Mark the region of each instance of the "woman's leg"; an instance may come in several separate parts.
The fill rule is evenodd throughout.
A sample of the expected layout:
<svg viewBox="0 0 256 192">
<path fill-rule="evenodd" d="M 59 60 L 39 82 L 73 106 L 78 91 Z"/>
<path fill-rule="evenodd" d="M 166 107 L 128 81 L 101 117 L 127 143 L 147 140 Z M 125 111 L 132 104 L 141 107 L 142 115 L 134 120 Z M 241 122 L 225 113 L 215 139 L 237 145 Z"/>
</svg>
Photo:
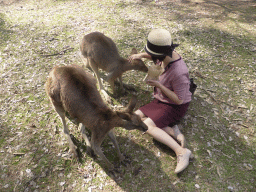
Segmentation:
<svg viewBox="0 0 256 192">
<path fill-rule="evenodd" d="M 144 114 L 143 112 L 142 114 L 142 111 L 138 109 L 138 110 L 135 111 L 135 114 L 139 115 L 142 121 L 143 121 L 147 118 Z"/>
<path fill-rule="evenodd" d="M 167 127 L 161 129 L 163 130 L 174 138 L 177 139 L 178 142 L 180 142 L 182 148 L 183 147 L 184 149 L 186 142 L 184 135 L 180 132 L 180 131 L 177 125 L 176 125 L 172 127 L 167 126 Z"/>
<path fill-rule="evenodd" d="M 153 137 L 153 138 L 162 143 L 166 145 L 172 149 L 176 154 L 178 158 L 178 161 L 177 166 L 175 170 L 175 173 L 178 173 L 182 171 L 188 166 L 189 162 L 189 158 L 191 154 L 191 151 L 185 148 L 182 148 L 171 136 L 161 129 L 156 126 L 155 124 L 150 118 L 146 118 L 146 120 L 144 120 L 144 122 L 148 127 L 148 131 L 145 133 L 147 133 Z"/>
</svg>

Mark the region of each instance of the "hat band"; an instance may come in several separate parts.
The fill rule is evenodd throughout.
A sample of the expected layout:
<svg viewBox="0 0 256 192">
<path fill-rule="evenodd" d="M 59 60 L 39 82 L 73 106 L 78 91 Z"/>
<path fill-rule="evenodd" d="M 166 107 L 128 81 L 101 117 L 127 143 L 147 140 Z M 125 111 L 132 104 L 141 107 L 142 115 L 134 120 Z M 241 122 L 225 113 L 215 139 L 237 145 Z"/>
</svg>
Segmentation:
<svg viewBox="0 0 256 192">
<path fill-rule="evenodd" d="M 150 49 L 148 50 L 158 54 L 161 54 L 162 55 L 166 53 L 166 50 L 169 50 L 171 46 L 171 45 L 162 46 L 156 45 L 153 44 L 148 41 L 150 40 L 147 40 L 147 48 Z"/>
</svg>

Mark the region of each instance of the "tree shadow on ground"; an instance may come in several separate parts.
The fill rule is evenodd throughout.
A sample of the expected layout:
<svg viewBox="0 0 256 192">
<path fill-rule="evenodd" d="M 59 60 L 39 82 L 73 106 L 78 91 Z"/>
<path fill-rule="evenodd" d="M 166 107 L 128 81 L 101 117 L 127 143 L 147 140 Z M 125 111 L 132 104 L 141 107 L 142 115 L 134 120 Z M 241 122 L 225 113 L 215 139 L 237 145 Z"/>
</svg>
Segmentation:
<svg viewBox="0 0 256 192">
<path fill-rule="evenodd" d="M 197 99 L 192 102 L 186 117 L 182 123 L 183 127 L 183 132 L 188 140 L 188 148 L 193 150 L 196 156 L 195 161 L 194 160 L 180 177 L 181 185 L 176 188 L 182 191 L 182 182 L 193 187 L 195 183 L 206 183 L 209 188 L 216 191 L 227 191 L 227 186 L 232 185 L 239 191 L 252 191 L 251 187 L 256 188 L 255 183 L 255 158 L 255 150 L 246 144 L 245 140 L 241 139 L 235 134 L 235 130 L 230 129 L 224 119 L 217 118 L 214 114 L 214 105 L 209 104 L 202 98 L 196 95 Z M 58 156 L 61 147 L 57 145 L 55 141 L 41 135 L 48 132 L 52 129 L 45 129 L 43 132 L 36 134 L 25 129 L 23 136 L 29 135 L 40 138 L 37 140 L 47 140 L 47 145 L 41 144 L 32 138 L 27 140 L 28 143 L 26 151 L 30 154 L 26 155 L 16 156 L 11 153 L 3 162 L 11 166 L 6 167 L 3 163 L 1 168 L 6 175 L 1 175 L 1 186 L 5 186 L 6 178 L 10 177 L 12 182 L 8 183 L 11 187 L 7 189 L 14 188 L 18 191 L 24 191 L 27 187 L 30 190 L 37 190 L 37 183 L 40 190 L 60 191 L 66 189 L 68 190 L 68 185 L 77 179 L 79 180 L 82 176 L 76 172 L 81 168 L 73 161 L 67 158 Z M 164 164 L 168 164 L 171 160 L 155 159 L 156 155 L 150 150 L 132 141 L 132 145 L 128 145 L 127 149 L 131 148 L 135 154 L 129 159 L 133 160 L 131 164 L 130 171 L 125 170 L 123 175 L 115 181 L 121 188 L 127 191 L 133 191 L 133 186 L 142 189 L 148 189 L 148 191 L 159 191 L 163 185 L 164 191 L 168 191 L 170 182 L 172 177 L 168 176 L 161 166 Z M 13 138 L 16 136 L 8 133 L 11 127 L 5 126 L 0 127 L 6 134 L 1 133 L 1 139 L 7 139 L 10 141 L 1 145 L 3 152 L 1 158 L 5 155 L 12 144 L 8 137 Z M 71 172 L 73 180 L 69 181 L 68 178 L 63 186 L 59 184 L 63 174 L 69 175 Z M 127 148 L 124 144 L 128 138 L 119 136 L 118 139 L 122 151 Z M 172 155 L 172 151 L 164 147 L 160 147 L 164 153 Z M 154 159 L 155 164 L 150 164 L 149 161 L 143 161 L 150 158 Z M 85 163 L 91 159 L 85 157 L 82 162 L 86 167 Z M 143 104 L 148 102 L 141 99 L 138 105 Z M 217 32 L 205 29 L 204 33 L 208 33 Z M 115 150 L 108 155 L 109 159 L 113 154 L 116 154 Z M 145 94 L 141 88 L 138 95 Z M 2 25 L 2 30 L 7 30 L 6 25 Z M 107 144 L 104 151 L 108 152 L 109 146 Z M 52 188 L 48 189 L 47 183 L 51 183 Z M 225 39 L 229 34 L 225 34 L 221 37 Z M 103 167 L 102 161 L 98 161 L 99 165 Z M 15 143 L 14 148 L 22 143 Z M 32 108 L 38 104 L 31 103 Z M 31 121 L 28 117 L 23 121 Z M 235 36 L 236 41 L 239 41 L 239 37 Z M 36 121 L 38 113 L 36 116 L 32 121 Z M 165 178 L 161 181 L 161 174 Z M 33 174 L 30 178 L 30 169 Z M 46 149 L 51 149 L 49 154 Z M 128 156 L 133 152 L 128 151 Z M 154 185 L 159 188 L 154 190 Z M 172 185 L 170 185 L 170 189 L 174 189 Z M 207 188 L 201 189 L 207 192 Z M 45 119 L 48 124 L 52 123 Z M 128 175 L 132 175 L 132 180 Z M 189 33 L 187 38 L 191 37 Z M 37 112 L 42 111 L 39 108 Z M 240 188 L 238 182 L 242 185 Z M 219 31 L 219 35 L 223 34 Z M 15 142 L 19 142 L 18 138 Z M 172 170 L 176 167 L 172 166 Z"/>
<path fill-rule="evenodd" d="M 1 169 L 0 186 L 3 191 L 22 191 L 47 190 L 58 191 L 64 188 L 57 182 L 53 183 L 53 181 L 57 181 L 60 174 L 68 173 L 71 170 L 64 170 L 68 167 L 67 165 L 67 161 L 63 161 L 63 159 L 55 154 L 50 152 L 55 148 L 54 144 L 50 141 L 43 145 L 37 142 L 36 138 L 41 137 L 42 140 L 47 139 L 46 137 L 42 136 L 42 137 L 33 131 L 33 130 L 38 128 L 34 125 L 24 131 L 22 135 L 18 135 L 10 131 L 13 128 L 6 126 L 2 124 L 0 129 L 1 141 L 0 145 L 1 151 L 0 161 Z M 19 137 L 26 137 L 25 144 Z M 47 185 L 51 182 L 51 188 L 47 189 Z M 21 131 L 15 128 L 14 132 Z"/>
<path fill-rule="evenodd" d="M 169 176 L 162 170 L 161 161 L 157 158 L 153 152 L 132 140 L 127 140 L 127 137 L 117 136 L 117 139 L 122 152 L 126 155 L 126 159 L 129 163 L 125 165 L 119 164 L 116 150 L 113 145 L 110 145 L 110 141 L 107 137 L 102 144 L 103 150 L 107 158 L 118 167 L 119 172 L 113 178 L 113 174 L 106 169 L 104 162 L 97 158 L 92 159 L 85 153 L 86 149 L 84 141 L 79 137 L 72 135 L 72 139 L 78 148 L 80 158 L 80 162 L 70 157 L 68 151 L 65 147 L 69 144 L 65 137 L 64 146 L 58 142 L 63 139 L 58 139 L 62 133 L 57 131 L 53 137 L 54 127 L 57 125 L 53 117 L 49 124 L 49 130 L 45 133 L 33 131 L 38 128 L 39 124 L 32 124 L 30 128 L 25 129 L 22 136 L 27 138 L 21 144 L 16 134 L 7 131 L 12 128 L 1 125 L 1 134 L 6 140 L 1 141 L 1 153 L 6 155 L 0 155 L 2 173 L 0 178 L 1 184 L 1 188 L 16 191 L 32 191 L 36 190 L 45 191 L 81 191 L 76 188 L 76 182 L 82 183 L 79 188 L 86 191 L 91 185 L 87 181 L 88 179 L 95 180 L 107 179 L 101 176 L 98 167 L 95 163 L 99 165 L 108 176 L 111 177 L 113 182 L 125 191 L 156 191 L 159 189 L 166 191 L 177 191 L 174 185 L 171 184 Z M 77 132 L 72 129 L 71 133 L 78 135 Z M 155 182 L 154 187 L 147 184 Z M 61 125 L 58 129 L 62 129 Z M 21 149 L 17 147 L 22 146 Z M 43 140 L 47 141 L 42 143 Z"/>
<path fill-rule="evenodd" d="M 13 31 L 9 29 L 8 30 L 7 21 L 4 14 L 2 13 L 0 13 L 0 48 L 6 45 L 8 40 L 11 38 Z"/>
<path fill-rule="evenodd" d="M 188 173 L 186 177 L 182 177 L 182 181 L 186 182 L 190 181 L 191 177 L 201 177 L 196 181 L 199 183 L 204 183 L 209 186 L 212 186 L 212 189 L 221 190 L 227 190 L 227 188 L 230 184 L 236 191 L 247 189 L 249 191 L 256 187 L 256 184 L 252 181 L 256 179 L 254 167 L 256 166 L 256 155 L 255 150 L 244 140 L 238 137 L 235 130 L 227 126 L 228 124 L 226 120 L 215 116 L 214 113 L 214 105 L 209 104 L 205 99 L 201 98 L 196 94 L 194 99 L 191 103 L 186 116 L 181 122 L 183 128 L 182 131 L 186 138 L 187 142 L 187 148 L 192 149 L 195 156 L 194 162 L 188 166 Z M 211 173 L 210 178 L 207 172 Z M 238 180 L 243 180 L 239 183 L 237 183 Z"/>
<path fill-rule="evenodd" d="M 211 105 L 208 105 L 205 100 L 196 95 L 185 118 L 181 123 L 183 127 L 182 131 L 187 139 L 187 147 L 193 151 L 195 158 L 184 172 L 178 175 L 180 182 L 192 182 L 196 176 L 200 177 L 195 181 L 199 183 L 206 183 L 214 189 L 222 190 L 226 189 L 226 184 L 236 182 L 234 175 L 240 175 L 244 182 L 248 182 L 248 191 L 254 184 L 255 176 L 255 172 L 250 166 L 255 166 L 253 150 L 245 144 L 243 140 L 239 139 L 233 131 L 226 128 L 221 121 L 215 118 L 206 118 L 212 117 L 214 112 Z M 27 141 L 28 150 L 24 156 L 16 156 L 9 154 L 8 158 L 14 163 L 12 167 L 2 169 L 7 177 L 12 177 L 13 182 L 9 188 L 17 190 L 36 190 L 38 185 L 40 190 L 47 190 L 47 183 L 51 183 L 51 190 L 65 190 L 72 190 L 72 181 L 79 180 L 87 174 L 94 175 L 92 179 L 97 179 L 97 170 L 92 170 L 92 173 L 88 172 L 77 173 L 77 162 L 57 155 L 56 151 L 62 151 L 57 144 L 49 140 L 46 145 L 41 145 L 31 138 Z M 157 142 L 152 141 L 153 147 L 148 148 L 138 143 L 138 138 L 134 137 L 136 141 L 123 136 L 117 136 L 121 152 L 125 154 L 130 162 L 127 166 L 122 165 L 117 169 L 121 172 L 114 177 L 108 171 L 102 161 L 98 159 L 92 160 L 98 164 L 112 179 L 123 191 L 180 191 L 180 189 L 188 190 L 181 186 L 177 187 L 172 184 L 175 178 L 166 174 L 166 170 L 163 170 L 163 164 L 170 164 L 171 170 L 175 169 L 176 160 L 174 152 L 165 146 Z M 112 163 L 118 161 L 115 148 L 109 144 L 110 140 L 106 138 L 102 144 L 103 150 L 106 156 Z M 52 185 L 53 181 L 59 181 L 60 177 L 73 173 L 72 180 L 64 179 L 66 183 L 61 186 L 59 182 Z M 75 139 L 76 143 L 80 150 L 85 151 L 85 146 L 81 139 Z M 161 160 L 156 155 L 153 150 L 155 146 L 164 155 Z M 79 164 L 83 165 L 91 159 L 87 157 L 83 159 Z M 6 138 L 14 137 L 12 135 L 5 135 L 9 132 L 0 133 Z M 168 156 L 173 157 L 174 163 L 170 163 Z M 1 125 L 1 130 L 11 129 Z M 15 167 L 15 163 L 19 162 L 19 167 Z M 211 172 L 211 177 L 205 173 L 206 172 Z M 47 152 L 46 148 L 55 153 Z M 141 141 L 148 138 L 142 137 Z M 241 155 L 247 152 L 247 156 Z M 80 155 L 86 154 L 81 151 Z M 38 137 L 36 133 L 33 137 Z M 232 140 L 228 139 L 232 136 Z M 1 183 L 5 184 L 5 180 Z M 238 185 L 235 189 L 239 189 Z"/>
<path fill-rule="evenodd" d="M 161 162 L 155 155 L 152 151 L 150 151 L 132 140 L 127 141 L 127 137 L 117 136 L 117 138 L 121 152 L 125 155 L 127 164 L 119 164 L 116 150 L 113 145 L 111 147 L 109 144 L 110 139 L 105 139 L 102 145 L 104 152 L 105 156 L 117 167 L 118 173 L 117 171 L 113 177 L 113 173 L 109 172 L 102 161 L 98 160 L 95 160 L 102 168 L 115 182 L 124 191 L 155 191 L 159 190 L 164 191 L 177 191 L 176 187 L 171 183 L 171 179 L 165 172 L 162 168 Z M 149 183 L 154 184 L 149 186 Z"/>
</svg>

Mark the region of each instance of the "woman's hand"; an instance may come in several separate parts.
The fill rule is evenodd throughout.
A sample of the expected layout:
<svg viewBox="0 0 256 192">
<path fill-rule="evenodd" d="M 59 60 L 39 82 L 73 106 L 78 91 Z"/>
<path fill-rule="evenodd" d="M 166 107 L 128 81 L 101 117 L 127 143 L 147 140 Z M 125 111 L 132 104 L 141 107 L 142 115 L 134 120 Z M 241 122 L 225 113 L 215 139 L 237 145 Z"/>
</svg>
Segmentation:
<svg viewBox="0 0 256 192">
<path fill-rule="evenodd" d="M 159 81 L 155 80 L 147 80 L 146 83 L 151 86 L 160 87 L 161 85 L 161 83 Z"/>
<path fill-rule="evenodd" d="M 132 62 L 132 61 L 136 59 L 140 59 L 144 58 L 151 59 L 151 56 L 148 54 L 144 52 L 145 53 L 142 53 L 134 54 L 128 57 L 128 60 L 131 64 Z"/>
<path fill-rule="evenodd" d="M 160 89 L 163 94 L 164 94 L 171 100 L 175 103 L 179 105 L 183 103 L 183 100 L 180 100 L 176 94 L 176 93 L 172 91 L 159 82 L 160 81 L 154 80 L 147 80 L 146 83 L 151 86 L 154 86 Z"/>
<path fill-rule="evenodd" d="M 130 56 L 129 55 L 128 60 L 131 64 L 132 62 L 132 61 L 137 59 L 141 59 L 141 54 L 134 54 Z"/>
</svg>

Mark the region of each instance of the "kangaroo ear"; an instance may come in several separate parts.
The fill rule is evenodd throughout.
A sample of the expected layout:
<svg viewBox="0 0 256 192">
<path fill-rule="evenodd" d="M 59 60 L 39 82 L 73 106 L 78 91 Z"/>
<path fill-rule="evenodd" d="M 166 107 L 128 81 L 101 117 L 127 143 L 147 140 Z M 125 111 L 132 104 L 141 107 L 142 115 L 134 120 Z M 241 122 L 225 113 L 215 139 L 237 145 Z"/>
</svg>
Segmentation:
<svg viewBox="0 0 256 192">
<path fill-rule="evenodd" d="M 138 53 L 136 49 L 137 48 L 132 48 L 131 55 L 136 54 Z"/>
<path fill-rule="evenodd" d="M 121 118 L 128 121 L 131 119 L 130 115 L 126 113 L 122 112 L 116 111 L 116 114 Z"/>
<path fill-rule="evenodd" d="M 131 113 L 131 111 L 132 113 L 136 105 L 137 101 L 136 95 L 135 97 L 133 94 L 132 98 L 131 98 L 129 103 L 125 110 L 125 112 Z"/>
</svg>

